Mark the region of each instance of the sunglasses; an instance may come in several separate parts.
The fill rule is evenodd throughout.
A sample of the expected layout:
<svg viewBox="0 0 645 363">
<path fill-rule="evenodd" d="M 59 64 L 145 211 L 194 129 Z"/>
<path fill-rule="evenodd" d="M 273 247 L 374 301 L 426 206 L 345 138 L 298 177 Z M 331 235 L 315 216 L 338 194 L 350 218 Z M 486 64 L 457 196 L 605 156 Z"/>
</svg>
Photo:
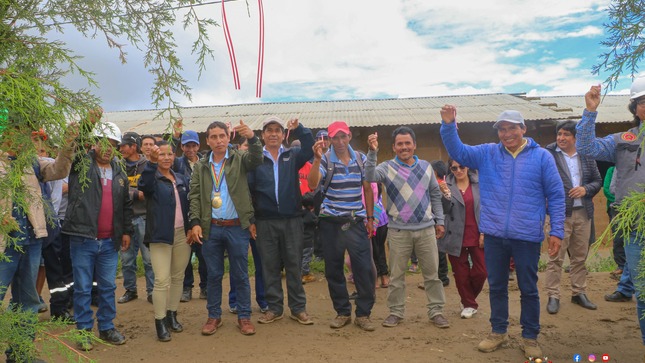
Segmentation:
<svg viewBox="0 0 645 363">
<path fill-rule="evenodd" d="M 466 166 L 461 165 L 459 166 L 454 166 L 450 167 L 450 170 L 453 171 L 453 172 L 458 170 L 459 169 L 463 170 L 466 169 Z"/>
</svg>

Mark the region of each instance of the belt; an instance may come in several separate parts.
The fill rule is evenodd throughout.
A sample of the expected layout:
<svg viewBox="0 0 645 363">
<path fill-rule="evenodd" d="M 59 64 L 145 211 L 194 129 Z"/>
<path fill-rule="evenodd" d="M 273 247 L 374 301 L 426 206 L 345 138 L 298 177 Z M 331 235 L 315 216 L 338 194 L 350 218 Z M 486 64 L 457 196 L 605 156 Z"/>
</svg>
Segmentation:
<svg viewBox="0 0 645 363">
<path fill-rule="evenodd" d="M 231 219 L 218 219 L 212 218 L 211 220 L 211 224 L 224 227 L 239 226 L 241 225 L 239 218 Z"/>
</svg>

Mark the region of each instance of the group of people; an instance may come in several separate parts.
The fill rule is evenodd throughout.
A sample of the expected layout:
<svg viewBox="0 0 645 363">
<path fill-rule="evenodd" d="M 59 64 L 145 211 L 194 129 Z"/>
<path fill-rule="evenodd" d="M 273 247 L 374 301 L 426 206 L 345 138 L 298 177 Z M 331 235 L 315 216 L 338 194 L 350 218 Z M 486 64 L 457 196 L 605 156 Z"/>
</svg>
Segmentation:
<svg viewBox="0 0 645 363">
<path fill-rule="evenodd" d="M 67 203 L 60 225 L 60 251 L 67 249 L 73 283 L 57 277 L 49 283 L 51 293 L 69 290 L 74 314 L 59 309 L 51 316 L 75 323 L 78 329 L 92 331 L 96 319 L 100 338 L 115 345 L 123 344 L 126 338 L 115 329 L 117 265 L 120 251 L 125 292 L 117 301 L 123 304 L 137 298 L 136 259 L 140 250 L 144 261 L 147 298 L 153 305 L 157 340 L 166 341 L 184 329 L 177 316 L 180 301 L 190 301 L 194 282 L 192 257 L 195 253 L 199 264 L 200 298 L 206 299 L 207 316 L 200 333 L 214 335 L 222 324 L 224 260 L 228 257 L 230 278 L 229 311 L 237 313 L 237 327 L 244 336 L 257 332 L 251 318 L 251 292 L 248 271 L 248 254 L 251 246 L 256 266 L 256 298 L 262 313 L 256 322 L 267 325 L 285 317 L 282 275 L 286 277 L 288 317 L 304 326 L 315 323 L 307 311 L 303 284 L 312 280 L 308 265 L 313 253 L 324 260 L 325 276 L 335 315 L 328 325 L 336 330 L 352 323 L 364 331 L 376 330 L 371 318 L 377 285 L 386 288 L 389 314 L 380 325 L 393 329 L 405 319 L 406 291 L 405 278 L 411 254 L 416 255 L 422 273 L 430 323 L 441 329 L 451 327 L 444 310 L 446 301 L 443 282 L 439 274 L 440 256 L 447 253 L 461 302 L 461 318 L 471 318 L 479 309 L 477 298 L 487 280 L 490 291 L 490 334 L 477 346 L 481 352 L 492 352 L 507 342 L 509 271 L 513 262 L 521 297 L 522 347 L 527 358 L 544 356 L 537 340 L 540 329 L 540 302 L 536 276 L 547 214 L 549 218 L 546 283 L 548 314 L 558 314 L 561 299 L 560 282 L 565 256 L 571 260 L 571 302 L 589 310 L 598 308 L 586 295 L 586 261 L 593 218 L 593 199 L 603 184 L 594 160 L 615 162 L 615 205 L 645 181 L 645 169 L 639 166 L 641 147 L 640 122 L 645 116 L 645 79 L 635 80 L 629 107 L 637 127 L 629 131 L 596 139 L 594 123 L 600 101 L 600 88 L 594 85 L 585 96 L 586 108 L 580 122 L 568 121 L 556 125 L 556 142 L 543 148 L 526 135 L 526 125 L 519 111 L 503 111 L 494 125 L 500 142 L 470 146 L 461 142 L 456 125 L 457 107 L 446 104 L 441 110 L 441 138 L 449 155 L 447 176 L 438 177 L 430 163 L 416 156 L 416 133 L 408 126 L 397 127 L 390 138 L 394 159 L 378 162 L 379 133 L 368 135 L 366 154 L 351 147 L 352 133 L 346 121 L 335 121 L 315 135 L 295 118 L 286 122 L 273 115 L 263 120 L 260 138 L 242 121 L 236 126 L 214 121 L 204 131 L 208 150 L 200 155 L 200 136 L 193 130 L 182 131 L 174 142 L 129 132 L 122 135 L 116 124 L 100 121 L 101 115 L 93 111 L 87 118 L 96 141 L 89 151 L 75 151 L 74 140 L 83 129 L 70 127 L 69 142 L 60 149 L 57 159 L 39 158 L 23 180 L 36 196 L 52 197 L 46 182 L 67 177 L 63 190 Z M 26 209 L 6 199 L 2 223 L 15 223 L 14 243 L 3 251 L 12 260 L 0 262 L 0 286 L 12 286 L 12 301 L 28 311 L 37 311 L 36 275 L 46 235 L 46 206 L 32 202 Z M 643 287 L 638 274 L 642 235 L 624 236 L 626 260 L 622 276 L 632 283 L 631 291 L 620 290 L 605 297 L 609 301 L 627 301 Z M 19 150 L 3 134 L 4 169 L 8 168 Z M 344 270 L 347 253 L 357 294 L 350 296 Z M 645 303 L 637 300 L 641 331 L 645 333 Z M 81 350 L 93 349 L 89 333 L 78 343 Z M 25 360 L 10 348 L 7 352 L 8 362 Z M 289 135 L 297 141 L 288 147 L 283 144 Z M 233 134 L 243 138 L 239 145 L 232 145 Z M 183 156 L 176 157 L 175 145 L 182 149 Z M 65 251 L 51 256 L 63 261 Z M 116 157 L 117 146 L 124 161 Z"/>
</svg>

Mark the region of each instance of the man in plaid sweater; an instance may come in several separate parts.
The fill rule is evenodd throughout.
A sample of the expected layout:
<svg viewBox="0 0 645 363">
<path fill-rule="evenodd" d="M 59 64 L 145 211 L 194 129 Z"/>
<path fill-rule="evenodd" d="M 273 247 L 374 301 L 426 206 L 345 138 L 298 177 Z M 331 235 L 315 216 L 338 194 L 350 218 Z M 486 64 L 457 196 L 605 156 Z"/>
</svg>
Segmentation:
<svg viewBox="0 0 645 363">
<path fill-rule="evenodd" d="M 438 275 L 438 267 L 439 259 L 436 239 L 442 237 L 445 231 L 443 226 L 444 216 L 441 202 L 442 194 L 430 163 L 417 157 L 414 153 L 416 148 L 416 139 L 414 131 L 408 127 L 403 126 L 394 130 L 392 148 L 397 157 L 377 165 L 378 138 L 376 133 L 368 136 L 369 150 L 365 167 L 367 181 L 384 183 L 389 199 L 387 213 L 389 218 L 388 231 L 390 258 L 391 278 L 389 286 L 387 302 L 391 314 L 381 323 L 385 327 L 396 327 L 404 317 L 406 296 L 405 291 L 405 274 L 410 254 L 415 251 L 420 263 L 424 281 L 425 290 L 428 301 L 428 316 L 435 326 L 448 329 L 449 323 L 443 314 L 445 299 L 443 284 Z"/>
</svg>

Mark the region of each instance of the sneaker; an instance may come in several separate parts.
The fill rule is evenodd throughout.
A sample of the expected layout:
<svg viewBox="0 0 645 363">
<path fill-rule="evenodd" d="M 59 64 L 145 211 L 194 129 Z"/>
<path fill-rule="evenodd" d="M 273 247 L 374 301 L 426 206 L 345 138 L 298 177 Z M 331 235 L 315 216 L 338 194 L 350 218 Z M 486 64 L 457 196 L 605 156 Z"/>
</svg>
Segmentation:
<svg viewBox="0 0 645 363">
<path fill-rule="evenodd" d="M 121 345 L 125 343 L 126 342 L 126 338 L 114 328 L 108 330 L 102 331 L 99 332 L 99 338 L 103 340 L 108 343 L 115 345 Z"/>
<path fill-rule="evenodd" d="M 243 335 L 254 335 L 256 332 L 255 328 L 251 322 L 250 319 L 238 319 L 238 327 Z"/>
<path fill-rule="evenodd" d="M 203 300 L 207 299 L 207 290 L 205 289 L 200 289 L 199 299 L 205 299 Z"/>
<path fill-rule="evenodd" d="M 468 319 L 472 318 L 475 313 L 476 315 L 477 311 L 478 310 L 470 307 L 467 307 L 463 309 L 461 313 L 461 318 Z"/>
<path fill-rule="evenodd" d="M 477 349 L 482 352 L 492 352 L 496 350 L 501 346 L 507 342 L 508 338 L 508 334 L 504 333 L 505 334 L 500 334 L 492 332 L 487 336 L 487 338 L 482 341 L 478 344 Z"/>
<path fill-rule="evenodd" d="M 134 291 L 126 290 L 126 291 L 123 296 L 119 298 L 117 302 L 120 304 L 126 303 L 136 299 L 138 298 L 138 295 L 136 291 Z"/>
<path fill-rule="evenodd" d="M 375 327 L 368 316 L 364 316 L 362 317 L 356 317 L 354 320 L 354 324 L 360 328 L 365 331 L 374 331 Z"/>
<path fill-rule="evenodd" d="M 450 325 L 448 321 L 444 316 L 443 314 L 438 314 L 431 318 L 432 323 L 437 327 L 440 328 L 448 328 L 451 326 Z"/>
<path fill-rule="evenodd" d="M 46 303 L 44 301 L 40 295 L 39 297 L 39 301 L 40 301 L 38 309 L 38 313 L 43 313 L 48 311 L 48 307 Z"/>
<path fill-rule="evenodd" d="M 92 335 L 92 330 L 90 329 L 85 329 L 88 335 L 84 335 L 80 337 L 76 345 L 79 350 L 84 351 L 90 351 L 93 349 L 92 338 L 90 335 Z"/>
<path fill-rule="evenodd" d="M 293 321 L 294 320 L 303 325 L 310 325 L 314 324 L 313 320 L 311 319 L 307 313 L 303 311 L 297 314 L 291 314 L 290 317 Z"/>
<path fill-rule="evenodd" d="M 382 322 L 382 326 L 387 327 L 396 327 L 403 319 L 397 316 L 391 314 Z"/>
<path fill-rule="evenodd" d="M 67 310 L 63 310 L 62 312 L 50 315 L 51 320 L 55 320 L 70 325 L 76 324 L 76 321 L 73 315 Z"/>
<path fill-rule="evenodd" d="M 208 318 L 206 323 L 203 325 L 201 333 L 203 335 L 212 335 L 216 332 L 218 328 L 222 326 L 223 323 L 221 319 L 209 318 Z"/>
<path fill-rule="evenodd" d="M 261 307 L 260 308 L 260 312 L 264 314 L 265 313 L 269 311 L 269 309 L 268 304 L 267 306 Z"/>
<path fill-rule="evenodd" d="M 339 329 L 351 323 L 351 316 L 349 316 L 337 315 L 330 323 L 330 327 L 334 329 Z"/>
<path fill-rule="evenodd" d="M 237 310 L 236 306 L 230 306 L 229 308 L 229 312 L 233 314 L 237 314 Z"/>
<path fill-rule="evenodd" d="M 605 295 L 604 299 L 609 302 L 627 302 L 632 300 L 632 297 L 624 294 L 619 291 L 615 291 L 614 293 Z"/>
<path fill-rule="evenodd" d="M 524 351 L 525 358 L 529 359 L 533 358 L 542 357 L 542 351 L 537 341 L 537 339 L 534 339 L 522 338 L 523 347 Z"/>
<path fill-rule="evenodd" d="M 316 280 L 316 278 L 313 274 L 309 273 L 310 274 L 306 274 L 302 275 L 302 283 L 304 284 L 317 281 Z"/>
<path fill-rule="evenodd" d="M 183 290 L 180 300 L 180 302 L 188 302 L 192 300 L 192 288 L 188 287 L 185 287 Z"/>
<path fill-rule="evenodd" d="M 258 322 L 262 324 L 268 324 L 276 321 L 282 319 L 284 315 L 282 314 L 279 315 L 271 311 L 268 311 L 262 315 L 258 318 Z"/>
</svg>

